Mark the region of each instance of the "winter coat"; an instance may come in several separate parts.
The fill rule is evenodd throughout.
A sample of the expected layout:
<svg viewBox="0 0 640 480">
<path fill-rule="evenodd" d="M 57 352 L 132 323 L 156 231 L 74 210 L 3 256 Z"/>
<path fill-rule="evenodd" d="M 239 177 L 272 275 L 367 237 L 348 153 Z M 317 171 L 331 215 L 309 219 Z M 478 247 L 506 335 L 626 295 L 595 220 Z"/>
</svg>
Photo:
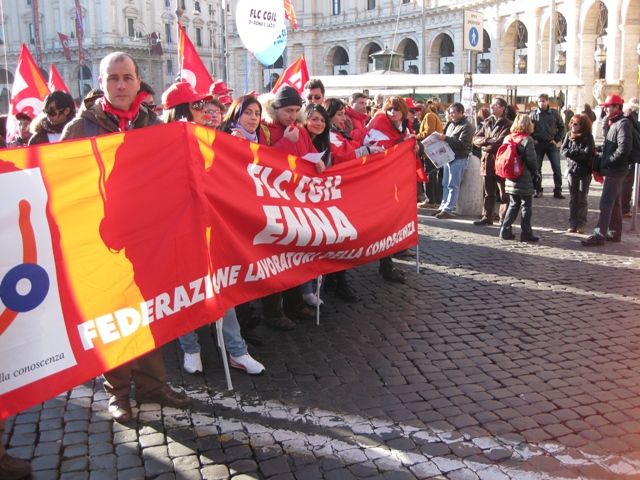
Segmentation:
<svg viewBox="0 0 640 480">
<path fill-rule="evenodd" d="M 432 132 L 443 133 L 444 129 L 443 124 L 440 118 L 437 114 L 432 111 L 428 111 L 423 118 L 416 136 L 417 140 L 422 140 L 429 136 Z"/>
<path fill-rule="evenodd" d="M 532 134 L 533 139 L 539 142 L 547 143 L 552 142 L 558 142 L 562 141 L 565 133 L 565 125 L 559 113 L 556 109 L 548 108 L 545 111 L 538 108 L 530 113 L 530 117 L 534 124 L 534 131 Z"/>
<path fill-rule="evenodd" d="M 58 136 L 58 139 L 53 141 L 59 141 L 63 129 L 66 124 L 56 125 L 50 125 L 46 116 L 46 114 L 38 117 L 32 122 L 31 127 L 33 134 L 29 140 L 28 145 L 52 143 L 49 135 Z"/>
<path fill-rule="evenodd" d="M 561 147 L 561 153 L 567 158 L 568 168 L 568 174 L 583 176 L 592 173 L 593 160 L 595 156 L 595 145 L 593 137 L 590 131 L 573 140 L 570 133 L 566 134 Z"/>
<path fill-rule="evenodd" d="M 493 114 L 483 122 L 483 126 L 479 129 L 473 137 L 473 145 L 481 149 L 481 175 L 488 176 L 495 176 L 495 158 L 498 148 L 509 134 L 509 129 L 511 128 L 512 122 L 505 117 L 496 118 Z"/>
<path fill-rule="evenodd" d="M 364 141 L 364 145 L 376 145 L 387 149 L 394 145 L 398 144 L 405 140 L 409 135 L 409 131 L 405 126 L 405 122 L 402 123 L 401 130 L 396 127 L 384 111 L 379 111 L 371 120 L 367 127 L 367 135 Z"/>
<path fill-rule="evenodd" d="M 260 100 L 263 108 L 263 119 L 262 124 L 267 127 L 269 132 L 266 139 L 271 146 L 283 152 L 300 157 L 310 153 L 318 153 L 312 142 L 310 135 L 306 129 L 297 125 L 299 137 L 297 142 L 292 142 L 283 136 L 287 127 L 283 126 L 277 119 L 275 109 L 273 106 L 273 98 L 268 96 L 261 96 Z M 303 117 L 299 117 L 300 123 Z"/>
<path fill-rule="evenodd" d="M 358 113 L 349 106 L 347 106 L 345 110 L 346 115 L 349 120 L 351 124 L 351 128 L 350 135 L 353 140 L 362 144 L 367 131 L 367 127 L 366 126 L 369 120 L 369 116 L 365 114 Z"/>
<path fill-rule="evenodd" d="M 447 122 L 444 133 L 446 137 L 445 141 L 449 144 L 455 155 L 455 159 L 467 158 L 471 152 L 472 146 L 472 140 L 474 132 L 474 128 L 467 117 L 465 116 L 455 122 Z"/>
<path fill-rule="evenodd" d="M 632 126 L 631 121 L 620 113 L 615 117 L 607 120 L 604 128 L 605 138 L 602 148 L 602 153 L 594 162 L 594 169 L 603 176 L 621 174 L 628 170 L 633 141 L 632 134 Z"/>
<path fill-rule="evenodd" d="M 517 150 L 519 156 L 524 165 L 523 173 L 517 179 L 513 180 L 505 179 L 505 189 L 506 193 L 524 196 L 534 195 L 534 187 L 533 178 L 536 174 L 537 170 L 537 156 L 535 150 L 533 137 L 519 133 L 508 135 L 505 139 L 505 143 L 511 138 L 518 143 Z"/>
<path fill-rule="evenodd" d="M 358 158 L 369 153 L 367 147 L 363 147 L 360 142 L 345 136 L 344 133 L 337 129 L 332 127 L 330 133 L 330 149 L 332 161 L 331 165 L 334 165 Z"/>
<path fill-rule="evenodd" d="M 70 122 L 65 127 L 62 133 L 61 140 L 83 138 L 111 133 L 120 132 L 118 120 L 115 116 L 104 112 L 104 111 L 99 103 L 95 103 L 83 110 Z M 133 129 L 137 129 L 153 125 L 158 125 L 162 123 L 154 113 L 146 108 L 141 107 L 137 115 L 127 128 L 127 130 Z M 85 128 L 87 122 L 92 124 L 96 131 L 87 132 Z"/>
</svg>

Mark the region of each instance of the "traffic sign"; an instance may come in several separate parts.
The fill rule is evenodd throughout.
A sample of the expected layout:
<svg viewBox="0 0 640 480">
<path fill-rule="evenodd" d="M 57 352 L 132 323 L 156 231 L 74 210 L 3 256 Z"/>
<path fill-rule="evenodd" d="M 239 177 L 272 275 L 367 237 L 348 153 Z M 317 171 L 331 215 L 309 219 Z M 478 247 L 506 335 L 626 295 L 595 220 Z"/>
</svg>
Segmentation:
<svg viewBox="0 0 640 480">
<path fill-rule="evenodd" d="M 481 52 L 483 51 L 483 14 L 479 12 L 470 11 L 464 10 L 464 39 L 463 48 L 466 50 L 471 50 Z"/>
</svg>

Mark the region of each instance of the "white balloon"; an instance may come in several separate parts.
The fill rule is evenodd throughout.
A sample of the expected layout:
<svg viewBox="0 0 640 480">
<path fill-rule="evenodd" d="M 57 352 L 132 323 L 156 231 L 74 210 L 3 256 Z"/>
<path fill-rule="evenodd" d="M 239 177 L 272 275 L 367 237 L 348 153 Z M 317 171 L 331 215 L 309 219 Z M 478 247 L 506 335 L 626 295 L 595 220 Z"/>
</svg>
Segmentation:
<svg viewBox="0 0 640 480">
<path fill-rule="evenodd" d="M 236 24 L 239 35 L 245 47 L 250 51 L 254 53 L 264 51 L 266 46 L 271 46 L 281 32 L 284 25 L 284 2 L 281 0 L 239 0 L 236 10 Z"/>
</svg>

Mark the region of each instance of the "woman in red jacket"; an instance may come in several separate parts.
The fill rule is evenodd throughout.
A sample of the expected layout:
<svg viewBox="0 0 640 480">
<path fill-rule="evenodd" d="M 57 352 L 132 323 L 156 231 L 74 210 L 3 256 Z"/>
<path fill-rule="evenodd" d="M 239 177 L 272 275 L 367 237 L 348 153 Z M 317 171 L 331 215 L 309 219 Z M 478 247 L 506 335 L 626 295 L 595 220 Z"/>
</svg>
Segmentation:
<svg viewBox="0 0 640 480">
<path fill-rule="evenodd" d="M 363 143 L 370 148 L 379 148 L 386 149 L 391 147 L 413 137 L 410 132 L 407 126 L 408 110 L 406 103 L 401 97 L 391 96 L 385 100 L 381 111 L 376 114 L 369 123 L 367 127 L 367 134 Z M 381 259 L 379 270 L 385 280 L 398 283 L 404 283 L 405 279 L 404 274 L 393 266 L 392 255 Z"/>
</svg>

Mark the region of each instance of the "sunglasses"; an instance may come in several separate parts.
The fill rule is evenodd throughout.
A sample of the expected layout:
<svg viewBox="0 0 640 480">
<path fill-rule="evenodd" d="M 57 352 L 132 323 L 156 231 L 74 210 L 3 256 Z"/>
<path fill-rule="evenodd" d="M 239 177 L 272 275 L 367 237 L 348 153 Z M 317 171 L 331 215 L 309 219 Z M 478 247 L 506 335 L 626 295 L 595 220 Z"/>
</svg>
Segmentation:
<svg viewBox="0 0 640 480">
<path fill-rule="evenodd" d="M 154 111 L 156 110 L 158 106 L 156 104 L 152 103 L 145 103 L 144 105 L 149 109 Z"/>
<path fill-rule="evenodd" d="M 199 101 L 191 103 L 191 108 L 192 108 L 197 111 L 200 111 L 204 109 L 206 105 L 206 102 L 203 100 L 199 100 Z"/>
<path fill-rule="evenodd" d="M 47 116 L 53 117 L 57 116 L 65 110 L 63 109 L 56 109 L 52 107 L 45 111 Z"/>
<path fill-rule="evenodd" d="M 307 100 L 321 100 L 322 98 L 322 96 L 320 95 L 309 95 L 305 98 L 307 98 Z"/>
</svg>

